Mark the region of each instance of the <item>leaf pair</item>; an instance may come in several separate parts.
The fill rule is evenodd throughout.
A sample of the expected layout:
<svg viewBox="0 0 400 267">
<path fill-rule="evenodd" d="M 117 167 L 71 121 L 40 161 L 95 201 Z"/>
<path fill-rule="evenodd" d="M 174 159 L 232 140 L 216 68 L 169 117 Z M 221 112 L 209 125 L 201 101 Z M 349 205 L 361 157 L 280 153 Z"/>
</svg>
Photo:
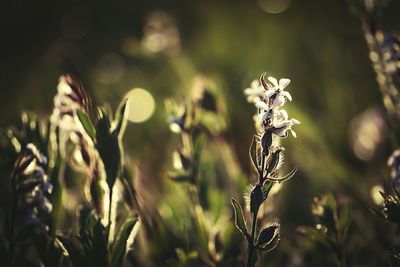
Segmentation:
<svg viewBox="0 0 400 267">
<path fill-rule="evenodd" d="M 263 251 L 269 252 L 276 247 L 279 241 L 279 230 L 280 226 L 278 223 L 274 223 L 261 230 L 256 241 L 254 245 L 259 249 Z M 235 212 L 235 222 L 236 226 L 247 240 L 251 243 L 251 237 L 247 230 L 247 227 L 243 212 L 243 211 L 240 205 L 236 200 L 232 198 L 231 202 Z"/>
<path fill-rule="evenodd" d="M 115 119 L 113 120 L 111 112 L 106 108 L 98 108 L 98 119 L 94 125 L 89 116 L 86 112 L 79 110 L 77 113 L 78 118 L 85 131 L 95 145 L 103 162 L 107 176 L 106 180 L 109 187 L 111 190 L 115 182 L 121 171 L 122 165 L 122 158 L 121 139 L 125 130 L 126 124 L 126 118 L 125 114 L 127 106 L 127 99 L 125 99 L 120 104 L 115 115 Z"/>
</svg>

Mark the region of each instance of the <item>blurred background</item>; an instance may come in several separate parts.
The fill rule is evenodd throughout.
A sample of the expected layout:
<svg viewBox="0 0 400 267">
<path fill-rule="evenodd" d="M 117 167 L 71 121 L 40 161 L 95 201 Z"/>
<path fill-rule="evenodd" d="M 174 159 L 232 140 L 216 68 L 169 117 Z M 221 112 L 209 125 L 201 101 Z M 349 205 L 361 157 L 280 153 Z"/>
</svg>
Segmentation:
<svg viewBox="0 0 400 267">
<path fill-rule="evenodd" d="M 51 113 L 58 77 L 67 72 L 76 73 L 97 103 L 109 102 L 114 109 L 125 95 L 133 96 L 133 106 L 124 140 L 125 148 L 145 175 L 149 192 L 163 192 L 167 178 L 165 174 L 171 163 L 171 152 L 177 142 L 177 137 L 170 133 L 164 103 L 166 98 L 180 98 L 188 94 L 199 75 L 213 82 L 226 109 L 227 125 L 222 135 L 230 144 L 244 174 L 252 180 L 248 151 L 254 129 L 252 117 L 256 109 L 243 97 L 243 90 L 264 71 L 275 77 L 292 79 L 288 89 L 295 100 L 287 105 L 290 115 L 303 123 L 297 130 L 298 138 L 285 139 L 287 166 L 296 166 L 299 170 L 294 179 L 281 189 L 278 216 L 285 230 L 279 250 L 294 250 L 293 255 L 302 254 L 307 263 L 307 247 L 298 246 L 296 227 L 312 223 L 310 205 L 312 197 L 328 192 L 333 192 L 354 209 L 357 231 L 364 237 L 359 243 L 369 247 L 378 267 L 385 260 L 386 252 L 381 249 L 387 240 L 376 241 L 376 234 L 385 226 L 368 211 L 379 191 L 375 186 L 380 185 L 390 175 L 385 163 L 392 150 L 388 140 L 388 128 L 380 94 L 359 19 L 353 15 L 348 1 L 314 1 L 273 0 L 169 1 L 20 1 L 0 3 L 0 126 L 5 127 L 17 121 L 23 109 L 46 116 Z M 385 12 L 384 30 L 400 29 L 399 11 L 400 1 L 391 1 Z M 296 266 L 296 259 L 286 259 L 284 254 L 273 252 L 288 266 Z M 319 266 L 324 259 L 316 259 L 315 266 Z M 362 253 L 357 261 L 363 266 Z"/>
</svg>

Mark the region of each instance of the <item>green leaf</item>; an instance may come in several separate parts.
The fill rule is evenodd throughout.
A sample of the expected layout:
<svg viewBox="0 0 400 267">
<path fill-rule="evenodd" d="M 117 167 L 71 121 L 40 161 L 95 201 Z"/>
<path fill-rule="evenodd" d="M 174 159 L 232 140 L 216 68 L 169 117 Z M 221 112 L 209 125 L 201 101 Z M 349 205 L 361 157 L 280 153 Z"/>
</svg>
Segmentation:
<svg viewBox="0 0 400 267">
<path fill-rule="evenodd" d="M 273 240 L 277 238 L 277 235 L 279 238 L 279 229 L 280 225 L 278 224 L 273 224 L 263 229 L 260 233 L 258 237 L 256 245 L 259 247 L 263 249 L 267 247 Z"/>
<path fill-rule="evenodd" d="M 337 206 L 336 203 L 335 199 L 332 194 L 327 194 L 326 199 L 326 203 L 327 207 L 329 207 L 332 211 L 336 211 Z"/>
<path fill-rule="evenodd" d="M 96 137 L 96 134 L 95 129 L 88 114 L 85 112 L 81 110 L 78 110 L 77 113 L 78 118 L 82 125 L 85 131 L 95 144 Z"/>
<path fill-rule="evenodd" d="M 345 238 L 350 227 L 352 219 L 350 209 L 348 206 L 346 206 L 341 209 L 341 210 L 339 218 L 338 227 L 342 236 L 343 240 Z"/>
<path fill-rule="evenodd" d="M 74 266 L 88 266 L 86 255 L 85 255 L 83 247 L 78 238 L 74 237 L 69 238 L 65 236 L 57 236 L 58 240 L 61 244 L 62 245 L 62 249 L 68 254 Z"/>
<path fill-rule="evenodd" d="M 97 141 L 96 147 L 99 153 L 104 165 L 106 173 L 106 182 L 111 190 L 120 172 L 121 168 L 122 158 L 120 144 L 119 140 L 118 135 L 110 133 L 110 121 L 108 115 L 104 112 L 100 111 L 100 117 L 96 125 Z"/>
<path fill-rule="evenodd" d="M 125 98 L 120 104 L 117 110 L 115 117 L 114 123 L 114 127 L 112 132 L 122 138 L 123 135 L 125 130 L 126 124 L 126 118 L 125 114 L 127 105 L 127 98 Z"/>
<path fill-rule="evenodd" d="M 270 191 L 271 190 L 274 183 L 274 182 L 266 180 L 263 184 L 262 186 L 262 190 L 265 198 L 267 198 Z"/>
<path fill-rule="evenodd" d="M 246 238 L 246 239 L 250 240 L 250 236 L 247 231 L 247 228 L 243 213 L 242 209 L 240 205 L 236 200 L 232 198 L 231 201 L 233 207 L 235 212 L 235 222 L 236 226 Z"/>
<path fill-rule="evenodd" d="M 116 240 L 115 241 L 113 245 L 113 247 L 111 259 L 111 266 L 122 266 L 123 259 L 126 253 L 127 246 L 127 242 L 133 230 L 137 222 L 138 224 L 138 219 L 133 217 L 128 217 L 125 221 L 121 227 Z"/>
</svg>

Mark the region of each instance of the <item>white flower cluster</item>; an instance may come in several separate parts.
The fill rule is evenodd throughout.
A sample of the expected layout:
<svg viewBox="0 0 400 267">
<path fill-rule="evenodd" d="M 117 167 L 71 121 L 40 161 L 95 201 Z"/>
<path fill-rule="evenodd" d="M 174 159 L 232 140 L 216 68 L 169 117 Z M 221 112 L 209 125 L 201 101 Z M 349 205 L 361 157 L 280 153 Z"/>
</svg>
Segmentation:
<svg viewBox="0 0 400 267">
<path fill-rule="evenodd" d="M 251 87 L 244 90 L 244 92 L 247 97 L 248 102 L 255 104 L 258 109 L 258 119 L 265 132 L 270 132 L 280 137 L 287 137 L 289 130 L 293 136 L 296 137 L 296 133 L 292 130 L 292 126 L 300 124 L 300 121 L 293 118 L 289 120 L 288 114 L 285 110 L 281 108 L 287 101 L 291 101 L 292 97 L 289 92 L 285 91 L 285 88 L 290 84 L 290 80 L 285 78 L 280 79 L 278 83 L 276 78 L 269 76 L 265 81 L 265 73 L 260 77 L 260 82 L 255 80 L 251 83 Z"/>
<path fill-rule="evenodd" d="M 77 116 L 77 111 L 81 110 L 89 113 L 90 100 L 80 83 L 70 75 L 67 74 L 60 77 L 57 87 L 57 93 L 54 99 L 54 108 L 50 118 L 53 127 L 57 127 L 59 130 L 59 150 L 65 158 L 67 152 L 66 145 L 70 141 L 76 146 L 72 153 L 73 157 L 71 159 L 74 163 L 74 167 L 78 167 L 80 165 L 87 165 L 92 168 L 93 160 L 89 158 L 90 154 L 89 150 L 92 152 L 94 144 L 86 133 Z"/>
</svg>

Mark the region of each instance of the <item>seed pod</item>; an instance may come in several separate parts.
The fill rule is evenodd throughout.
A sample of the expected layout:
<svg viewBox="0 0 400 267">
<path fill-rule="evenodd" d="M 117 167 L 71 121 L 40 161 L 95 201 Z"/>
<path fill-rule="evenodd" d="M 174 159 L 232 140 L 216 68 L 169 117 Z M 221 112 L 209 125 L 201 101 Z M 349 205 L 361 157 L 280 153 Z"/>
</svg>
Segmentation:
<svg viewBox="0 0 400 267">
<path fill-rule="evenodd" d="M 262 189 L 260 185 L 258 185 L 251 191 L 250 198 L 250 211 L 255 214 L 257 213 L 259 208 L 263 202 L 264 200 L 264 195 Z"/>
<path fill-rule="evenodd" d="M 282 157 L 281 156 L 282 148 L 281 150 L 280 148 L 273 152 L 267 163 L 267 173 L 270 173 L 274 172 L 279 165 L 279 163 Z"/>
<path fill-rule="evenodd" d="M 272 143 L 272 133 L 268 131 L 265 131 L 261 138 L 261 145 L 263 149 L 263 153 L 267 155 L 268 155 L 269 149 L 271 147 Z"/>
</svg>

